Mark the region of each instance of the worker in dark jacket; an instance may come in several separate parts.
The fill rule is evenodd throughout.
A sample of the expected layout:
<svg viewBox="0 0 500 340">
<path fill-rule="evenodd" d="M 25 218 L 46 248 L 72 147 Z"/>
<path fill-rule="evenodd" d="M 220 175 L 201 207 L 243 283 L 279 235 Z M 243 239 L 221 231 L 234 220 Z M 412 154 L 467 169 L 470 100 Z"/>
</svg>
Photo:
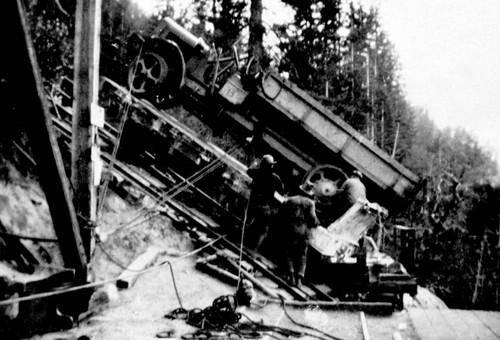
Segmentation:
<svg viewBox="0 0 500 340">
<path fill-rule="evenodd" d="M 283 185 L 279 176 L 274 172 L 273 168 L 276 163 L 271 155 L 267 154 L 261 158 L 259 165 L 251 166 L 247 171 L 248 175 L 253 179 L 248 212 L 249 218 L 249 239 L 248 246 L 256 251 L 260 251 L 263 244 L 268 234 L 270 227 L 273 223 L 279 207 L 279 203 L 275 198 L 275 192 L 283 193 Z"/>
<path fill-rule="evenodd" d="M 306 268 L 308 245 L 312 229 L 316 227 L 320 224 L 316 215 L 315 208 L 315 203 L 311 198 L 299 195 L 288 198 L 282 205 L 279 216 L 283 234 L 287 269 L 287 279 L 301 287 L 304 277 Z"/>
</svg>

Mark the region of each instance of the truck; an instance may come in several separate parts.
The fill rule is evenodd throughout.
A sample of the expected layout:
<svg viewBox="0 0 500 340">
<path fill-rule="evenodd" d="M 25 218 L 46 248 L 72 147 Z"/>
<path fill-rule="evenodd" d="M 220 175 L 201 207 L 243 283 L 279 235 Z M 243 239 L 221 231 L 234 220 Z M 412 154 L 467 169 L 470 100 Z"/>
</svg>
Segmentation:
<svg viewBox="0 0 500 340">
<path fill-rule="evenodd" d="M 280 175 L 294 187 L 307 187 L 314 193 L 318 215 L 324 228 L 313 237 L 312 243 L 315 253 L 311 257 L 311 279 L 324 280 L 342 296 L 376 295 L 380 297 L 387 293 L 401 306 L 403 292 L 416 293 L 416 281 L 399 265 L 379 250 L 381 235 L 384 231 L 381 222 L 387 214 L 396 214 L 408 207 L 420 187 L 420 178 L 403 166 L 295 84 L 275 73 L 251 74 L 235 49 L 226 58 L 168 17 L 151 35 L 134 37 L 137 55 L 129 67 L 128 86 L 133 95 L 149 101 L 160 110 L 178 102 L 208 124 L 227 129 L 240 138 L 241 143 L 252 141 L 258 154 L 271 153 L 278 159 Z M 370 200 L 356 204 L 346 213 L 339 217 L 332 213 L 342 183 L 354 169 L 363 174 Z M 238 165 L 240 173 L 244 173 L 245 165 Z M 239 190 L 238 194 L 248 196 L 248 192 Z M 376 224 L 377 231 L 367 235 Z M 330 273 L 326 278 L 318 273 Z"/>
</svg>

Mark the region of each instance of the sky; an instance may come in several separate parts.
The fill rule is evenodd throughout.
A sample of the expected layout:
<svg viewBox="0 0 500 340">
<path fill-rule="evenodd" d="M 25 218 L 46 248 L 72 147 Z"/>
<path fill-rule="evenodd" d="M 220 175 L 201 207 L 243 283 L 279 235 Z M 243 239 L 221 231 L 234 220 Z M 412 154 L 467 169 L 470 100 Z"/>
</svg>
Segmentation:
<svg viewBox="0 0 500 340">
<path fill-rule="evenodd" d="M 500 0 L 374 0 L 364 2 L 373 4 L 379 8 L 380 19 L 382 27 L 395 47 L 401 66 L 401 79 L 406 89 L 407 97 L 412 104 L 425 108 L 438 127 L 463 127 L 487 149 L 495 153 L 496 160 L 500 162 Z"/>
</svg>

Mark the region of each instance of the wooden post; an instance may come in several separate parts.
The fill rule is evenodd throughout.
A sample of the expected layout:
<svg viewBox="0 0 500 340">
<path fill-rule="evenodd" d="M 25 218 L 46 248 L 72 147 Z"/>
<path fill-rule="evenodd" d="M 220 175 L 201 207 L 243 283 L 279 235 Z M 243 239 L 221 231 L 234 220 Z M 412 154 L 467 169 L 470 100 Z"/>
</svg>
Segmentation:
<svg viewBox="0 0 500 340">
<path fill-rule="evenodd" d="M 78 0 L 76 10 L 75 40 L 74 77 L 73 131 L 72 148 L 71 181 L 73 186 L 75 207 L 77 212 L 84 222 L 81 228 L 81 234 L 87 256 L 90 260 L 92 250 L 92 225 L 96 220 L 97 195 L 96 182 L 95 164 L 100 161 L 99 151 L 96 141 L 97 126 L 92 124 L 97 116 L 98 100 L 100 38 L 101 0 Z"/>
<path fill-rule="evenodd" d="M 30 36 L 27 22 L 26 13 L 22 0 L 5 0 L 0 2 L 0 28 L 6 39 L 2 39 L 4 51 L 2 55 L 0 64 L 4 69 L 8 84 L 12 87 L 16 103 L 16 113 L 22 116 L 28 135 L 34 159 L 37 164 L 40 182 L 46 196 L 54 227 L 57 236 L 65 267 L 75 269 L 76 280 L 86 280 L 86 259 L 79 231 L 79 226 L 77 220 L 61 155 L 56 139 L 53 133 L 52 118 L 49 110 L 35 53 Z"/>
</svg>

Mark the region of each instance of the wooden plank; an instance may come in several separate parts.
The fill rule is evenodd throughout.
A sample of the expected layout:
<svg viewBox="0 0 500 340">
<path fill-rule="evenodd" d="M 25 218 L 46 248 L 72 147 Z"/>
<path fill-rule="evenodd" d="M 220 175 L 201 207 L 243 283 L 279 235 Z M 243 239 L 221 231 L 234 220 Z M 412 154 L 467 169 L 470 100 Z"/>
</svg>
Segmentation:
<svg viewBox="0 0 500 340">
<path fill-rule="evenodd" d="M 480 339 L 500 339 L 498 331 L 500 327 L 500 313 L 449 309 L 415 309 L 413 308 L 408 310 L 411 319 L 416 331 L 421 339 L 455 339 L 459 340 Z"/>
<path fill-rule="evenodd" d="M 468 330 L 466 334 L 472 339 L 492 339 L 493 334 L 474 313 L 473 311 L 465 310 L 453 310 L 459 316 L 456 318 L 461 320 L 459 321 L 467 326 Z"/>
<path fill-rule="evenodd" d="M 478 322 L 471 322 L 469 317 L 466 316 L 470 311 L 465 311 L 453 309 L 448 310 L 443 310 L 449 314 L 449 319 L 453 320 L 453 326 L 457 334 L 462 335 L 460 336 L 457 335 L 457 339 L 461 337 L 463 338 L 463 335 L 466 334 L 468 339 L 477 339 L 479 340 L 484 338 L 484 334 L 482 334 L 482 325 Z"/>
<path fill-rule="evenodd" d="M 294 300 L 288 301 L 284 301 L 276 299 L 270 299 L 267 301 L 280 304 L 284 302 L 285 305 L 300 308 L 320 307 L 322 310 L 335 311 L 362 311 L 367 314 L 378 315 L 378 316 L 385 315 L 390 315 L 394 311 L 393 304 L 386 302 L 369 302 L 347 301 L 319 301 L 315 300 L 305 301 L 298 301 Z"/>
<path fill-rule="evenodd" d="M 461 335 L 457 330 L 457 323 L 456 314 L 453 314 L 452 310 L 448 309 L 432 309 L 433 315 L 433 320 L 442 320 L 439 323 L 445 331 L 447 335 L 451 335 L 455 339 L 459 339 Z"/>
<path fill-rule="evenodd" d="M 473 313 L 491 332 L 495 337 L 495 338 L 500 339 L 500 312 L 482 311 L 473 311 Z"/>
<path fill-rule="evenodd" d="M 408 310 L 411 319 L 415 329 L 418 334 L 420 339 L 424 339 L 429 340 L 438 339 L 447 340 L 445 339 L 454 340 L 452 336 L 445 337 L 446 332 L 442 332 L 442 327 L 440 327 L 439 322 L 432 313 L 425 309 L 415 309 L 413 308 Z M 443 334 L 444 337 L 440 337 L 439 334 Z"/>
<path fill-rule="evenodd" d="M 360 312 L 360 321 L 361 323 L 363 336 L 364 340 L 370 340 L 370 337 L 366 320 L 364 312 Z"/>
<path fill-rule="evenodd" d="M 117 287 L 121 289 L 129 288 L 133 286 L 141 272 L 155 262 L 157 258 L 161 255 L 162 251 L 161 249 L 154 247 L 149 247 L 146 252 L 141 255 L 129 265 L 127 269 L 120 275 L 116 283 Z"/>
</svg>

